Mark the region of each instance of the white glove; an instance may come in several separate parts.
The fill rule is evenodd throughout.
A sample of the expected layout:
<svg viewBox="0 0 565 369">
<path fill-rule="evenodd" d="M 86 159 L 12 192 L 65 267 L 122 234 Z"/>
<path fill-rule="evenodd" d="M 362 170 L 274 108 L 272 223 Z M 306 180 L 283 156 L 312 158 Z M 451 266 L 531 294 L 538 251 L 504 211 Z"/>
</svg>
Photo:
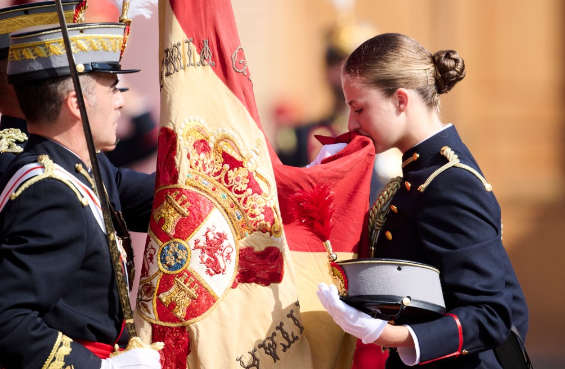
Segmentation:
<svg viewBox="0 0 565 369">
<path fill-rule="evenodd" d="M 318 285 L 319 290 L 316 292 L 319 299 L 324 307 L 332 317 L 337 324 L 346 332 L 362 340 L 364 344 L 372 343 L 378 339 L 386 326 L 387 322 L 380 319 L 376 319 L 346 304 L 339 299 L 337 288 L 333 285 L 328 286 L 323 282 Z"/>
<path fill-rule="evenodd" d="M 147 348 L 136 348 L 122 353 L 114 357 L 101 360 L 103 361 L 100 369 L 119 369 L 123 368 L 134 369 L 161 369 L 160 358 L 159 352 L 153 349 Z"/>
<path fill-rule="evenodd" d="M 322 147 L 319 153 L 313 162 L 305 166 L 308 168 L 312 166 L 320 164 L 322 160 L 337 153 L 347 146 L 347 144 L 343 143 L 338 143 L 336 144 L 330 144 L 322 146 Z"/>
</svg>

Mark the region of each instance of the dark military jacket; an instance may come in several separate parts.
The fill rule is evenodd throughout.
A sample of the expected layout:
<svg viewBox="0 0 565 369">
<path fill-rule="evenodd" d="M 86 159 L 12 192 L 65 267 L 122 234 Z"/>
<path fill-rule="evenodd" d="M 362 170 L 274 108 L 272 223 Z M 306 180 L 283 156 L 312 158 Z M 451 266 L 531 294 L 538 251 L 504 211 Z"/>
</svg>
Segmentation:
<svg viewBox="0 0 565 369">
<path fill-rule="evenodd" d="M 110 345 L 127 342 L 127 332 L 122 335 L 123 317 L 106 238 L 92 211 L 80 198 L 70 185 L 56 178 L 47 177 L 30 185 L 14 199 L 8 199 L 0 215 L 0 268 L 2 275 L 0 286 L 0 365 L 8 369 L 53 367 L 100 368 L 101 361 L 78 341 L 98 342 Z M 103 179 L 112 206 L 123 214 L 131 231 L 147 232 L 154 188 L 154 176 L 114 167 L 102 153 L 98 158 Z M 17 170 L 27 164 L 37 162 L 40 155 L 46 155 L 88 188 L 93 189 L 87 177 L 77 171 L 76 164 L 86 165 L 73 153 L 56 142 L 31 134 L 25 150 L 15 158 L 0 181 L 2 189 Z"/>
<path fill-rule="evenodd" d="M 455 128 L 451 125 L 403 154 L 403 174 L 401 186 L 391 200 L 389 214 L 376 244 L 375 257 L 410 260 L 431 265 L 439 270 L 447 314 L 432 321 L 409 324 L 416 334 L 420 350 L 420 362 L 424 367 L 451 368 L 501 368 L 492 349 L 503 343 L 509 335 L 511 326 L 516 326 L 522 337 L 526 337 L 528 322 L 528 310 L 524 296 L 502 242 L 501 210 L 493 193 L 484 179 L 477 163 L 467 148 L 462 142 Z M 452 166 L 433 173 L 448 164 L 448 158 L 440 153 L 446 145 L 452 150 L 451 161 L 457 160 L 468 167 Z M 387 368 L 407 367 L 401 363 L 396 353 L 391 353 Z"/>
<path fill-rule="evenodd" d="M 23 150 L 27 141 L 27 125 L 25 120 L 9 116 L 3 115 L 2 114 L 0 124 L 0 178 L 7 167 L 16 155 Z"/>
</svg>

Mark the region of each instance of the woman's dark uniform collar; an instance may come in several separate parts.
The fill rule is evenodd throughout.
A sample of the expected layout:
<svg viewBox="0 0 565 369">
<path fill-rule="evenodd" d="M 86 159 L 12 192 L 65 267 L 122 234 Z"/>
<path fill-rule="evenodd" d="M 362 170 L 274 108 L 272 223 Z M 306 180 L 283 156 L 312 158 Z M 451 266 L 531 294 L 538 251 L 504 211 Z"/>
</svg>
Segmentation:
<svg viewBox="0 0 565 369">
<path fill-rule="evenodd" d="M 405 152 L 402 157 L 403 166 L 402 169 L 404 177 L 408 173 L 426 167 L 431 160 L 438 155 L 441 155 L 441 150 L 444 146 L 457 147 L 462 144 L 460 137 L 454 125 L 450 125 L 450 126 L 441 130 Z"/>
</svg>

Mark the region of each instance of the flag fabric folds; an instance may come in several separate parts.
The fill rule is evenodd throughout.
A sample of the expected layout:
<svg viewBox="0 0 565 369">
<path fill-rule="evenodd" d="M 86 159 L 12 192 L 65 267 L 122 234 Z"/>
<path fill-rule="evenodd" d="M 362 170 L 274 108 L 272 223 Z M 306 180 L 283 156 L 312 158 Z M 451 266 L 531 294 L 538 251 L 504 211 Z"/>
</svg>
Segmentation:
<svg viewBox="0 0 565 369">
<path fill-rule="evenodd" d="M 166 344 L 163 352 L 165 368 L 233 368 L 250 367 L 273 368 L 293 367 L 312 368 L 310 348 L 304 334 L 297 293 L 289 263 L 288 247 L 284 239 L 275 183 L 268 147 L 259 123 L 249 71 L 238 37 L 230 1 L 222 0 L 162 0 L 159 5 L 161 69 L 161 113 L 155 197 L 141 273 L 136 313 L 139 336 L 146 341 L 161 341 Z"/>
<path fill-rule="evenodd" d="M 331 283 L 325 250 L 320 242 L 293 221 L 284 202 L 297 186 L 306 188 L 319 181 L 328 184 L 336 194 L 336 212 L 332 243 L 340 259 L 355 257 L 367 245 L 366 228 L 370 174 L 374 157 L 372 143 L 365 137 L 347 134 L 337 139 L 350 145 L 318 166 L 308 169 L 286 167 L 281 164 L 263 134 L 254 98 L 251 76 L 237 32 L 230 0 L 159 0 L 161 111 L 155 196 L 141 273 L 135 314 L 138 333 L 145 342 L 164 341 L 164 368 L 249 368 L 258 369 L 281 368 L 321 369 L 350 368 L 355 340 L 342 332 L 317 301 L 315 293 L 317 282 Z"/>
<path fill-rule="evenodd" d="M 291 252 L 306 335 L 311 347 L 313 360 L 316 368 L 351 368 L 357 339 L 346 334 L 333 321 L 322 306 L 315 293 L 318 283 L 323 282 L 327 284 L 333 283 L 329 271 L 328 254 L 318 237 L 297 222 L 284 199 L 288 197 L 298 189 L 310 189 L 316 184 L 325 184 L 333 190 L 335 211 L 332 220 L 333 226 L 330 237 L 333 250 L 338 256 L 338 261 L 368 256 L 368 204 L 371 174 L 374 160 L 374 147 L 370 139 L 354 133 L 346 133 L 336 138 L 324 137 L 317 137 L 322 144 L 349 143 L 346 147 L 336 154 L 323 160 L 321 164 L 308 168 L 294 168 L 273 163 L 279 193 L 280 205 L 286 238 Z"/>
</svg>

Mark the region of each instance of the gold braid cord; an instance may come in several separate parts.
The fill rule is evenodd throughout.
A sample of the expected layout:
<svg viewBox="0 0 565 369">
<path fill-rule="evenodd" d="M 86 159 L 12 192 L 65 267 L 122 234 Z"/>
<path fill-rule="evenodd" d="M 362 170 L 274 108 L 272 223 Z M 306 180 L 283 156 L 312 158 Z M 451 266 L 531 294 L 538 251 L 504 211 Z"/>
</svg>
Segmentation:
<svg viewBox="0 0 565 369">
<path fill-rule="evenodd" d="M 68 186 L 76 195 L 83 206 L 88 206 L 88 200 L 82 196 L 76 188 L 71 182 L 55 173 L 55 169 L 54 162 L 46 155 L 38 155 L 38 162 L 43 165 L 44 169 L 44 173 L 33 177 L 19 187 L 17 191 L 11 194 L 10 199 L 14 200 L 29 187 L 43 179 L 50 178 L 56 179 L 62 182 Z"/>
<path fill-rule="evenodd" d="M 382 191 L 377 199 L 373 204 L 369 213 L 370 257 L 373 257 L 379 232 L 383 227 L 390 209 L 388 206 L 394 195 L 401 186 L 402 181 L 402 177 L 395 177 L 389 181 Z"/>
<path fill-rule="evenodd" d="M 488 192 L 492 191 L 492 187 L 486 180 L 483 176 L 474 169 L 466 165 L 461 163 L 458 157 L 453 150 L 448 147 L 449 146 L 445 146 L 441 149 L 440 153 L 448 159 L 448 163 L 439 168 L 434 172 L 430 176 L 425 182 L 417 188 L 420 192 L 424 192 L 428 185 L 440 174 L 446 170 L 452 167 L 456 167 L 467 170 L 476 176 L 483 184 L 483 185 Z"/>
</svg>

